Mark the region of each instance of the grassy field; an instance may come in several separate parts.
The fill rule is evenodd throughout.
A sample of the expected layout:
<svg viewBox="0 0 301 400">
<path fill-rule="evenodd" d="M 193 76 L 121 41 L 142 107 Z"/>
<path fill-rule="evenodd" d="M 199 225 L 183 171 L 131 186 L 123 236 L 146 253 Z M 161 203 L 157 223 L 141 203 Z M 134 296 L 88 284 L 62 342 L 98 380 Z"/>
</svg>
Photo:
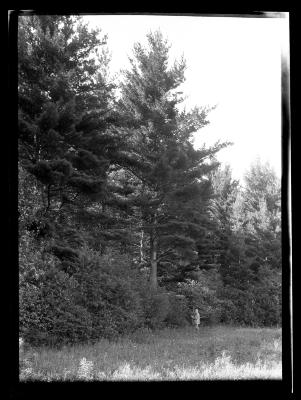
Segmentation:
<svg viewBox="0 0 301 400">
<path fill-rule="evenodd" d="M 281 354 L 281 328 L 238 328 L 221 326 L 201 328 L 197 331 L 191 328 L 181 329 L 167 329 L 156 332 L 141 331 L 115 342 L 102 339 L 96 344 L 65 347 L 59 350 L 44 348 L 20 350 L 20 380 L 66 381 L 91 380 L 117 381 L 132 380 L 201 380 L 224 379 L 281 379 L 282 375 Z"/>
</svg>

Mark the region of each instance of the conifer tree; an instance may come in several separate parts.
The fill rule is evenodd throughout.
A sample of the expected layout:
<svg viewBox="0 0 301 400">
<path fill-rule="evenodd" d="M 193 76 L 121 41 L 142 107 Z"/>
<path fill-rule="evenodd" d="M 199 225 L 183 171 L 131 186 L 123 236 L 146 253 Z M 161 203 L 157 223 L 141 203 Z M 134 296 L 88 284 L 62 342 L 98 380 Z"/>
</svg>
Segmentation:
<svg viewBox="0 0 301 400">
<path fill-rule="evenodd" d="M 112 129 L 117 119 L 113 109 L 113 86 L 107 78 L 108 57 L 105 49 L 106 37 L 100 38 L 97 30 L 89 31 L 80 17 L 38 15 L 19 17 L 19 156 L 21 163 L 38 181 L 41 189 L 42 205 L 35 224 L 40 233 L 44 227 L 56 225 L 53 230 L 54 236 L 61 242 L 69 242 L 70 247 L 78 247 L 83 239 L 79 237 L 80 225 L 89 221 L 89 210 L 97 202 L 102 209 L 102 202 L 111 194 L 106 181 L 111 161 L 118 148 L 122 148 L 122 142 Z M 57 246 L 56 253 L 60 256 L 73 254 Z"/>
<path fill-rule="evenodd" d="M 160 32 L 147 34 L 148 48 L 138 44 L 134 45 L 134 56 L 131 60 L 131 68 L 124 73 L 119 110 L 124 119 L 123 132 L 127 134 L 128 151 L 123 154 L 120 163 L 132 175 L 133 183 L 140 189 L 126 198 L 129 204 L 141 218 L 141 235 L 148 241 L 148 259 L 151 271 L 150 278 L 151 286 L 156 290 L 158 283 L 158 266 L 166 266 L 172 271 L 176 272 L 188 265 L 197 257 L 196 239 L 204 227 L 201 224 L 204 203 L 210 196 L 210 182 L 205 178 L 217 165 L 208 161 L 215 153 L 226 144 L 217 144 L 210 148 L 194 149 L 191 136 L 208 123 L 207 119 L 208 109 L 194 108 L 191 112 L 179 111 L 178 105 L 183 101 L 179 87 L 184 80 L 185 63 L 183 59 L 170 66 L 168 57 L 169 45 Z"/>
</svg>

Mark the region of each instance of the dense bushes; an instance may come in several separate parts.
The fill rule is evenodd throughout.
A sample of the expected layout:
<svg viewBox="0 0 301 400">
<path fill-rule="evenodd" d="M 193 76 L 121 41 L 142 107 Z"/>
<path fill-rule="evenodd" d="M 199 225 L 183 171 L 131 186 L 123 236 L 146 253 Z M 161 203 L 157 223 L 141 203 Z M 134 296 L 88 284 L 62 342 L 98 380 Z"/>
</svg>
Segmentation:
<svg viewBox="0 0 301 400">
<path fill-rule="evenodd" d="M 165 319 L 167 318 L 169 311 L 169 300 L 168 295 L 164 290 L 160 289 L 155 292 L 151 289 L 147 289 L 143 296 L 144 322 L 146 326 L 152 329 L 161 328 L 163 327 Z"/>
<path fill-rule="evenodd" d="M 102 256 L 98 253 L 87 248 L 80 248 L 77 269 L 71 276 L 62 270 L 60 260 L 54 256 L 47 253 L 43 254 L 33 247 L 34 240 L 28 235 L 21 241 L 20 252 L 20 333 L 25 340 L 34 345 L 49 344 L 47 345 L 99 340 L 100 337 L 115 338 L 122 335 L 131 333 L 140 328 L 157 329 L 167 326 L 185 326 L 189 321 L 189 308 L 187 300 L 184 296 L 180 297 L 175 293 L 168 293 L 162 288 L 155 292 L 150 289 L 148 280 L 133 266 L 128 258 L 115 252 L 109 252 Z"/>
<path fill-rule="evenodd" d="M 36 345 L 43 344 L 55 344 L 67 342 L 78 342 L 88 340 L 91 329 L 91 319 L 85 308 L 77 304 L 74 300 L 74 290 L 72 283 L 69 278 L 61 271 L 52 270 L 36 285 L 32 284 L 24 285 L 20 291 L 20 332 L 26 341 Z"/>
<path fill-rule="evenodd" d="M 253 325 L 255 323 L 254 306 L 254 299 L 252 295 L 249 291 L 229 286 L 225 286 L 220 294 L 224 301 L 224 306 L 222 309 L 221 318 L 221 322 L 237 324 L 244 325 Z"/>
<path fill-rule="evenodd" d="M 87 248 L 82 248 L 79 252 L 78 269 L 71 276 L 62 270 L 60 260 L 54 256 L 47 253 L 43 255 L 36 249 L 32 249 L 33 241 L 28 234 L 26 242 L 23 237 L 20 248 L 20 270 L 21 274 L 20 289 L 20 333 L 30 344 L 61 344 L 69 342 L 76 342 L 97 340 L 101 337 L 114 338 L 120 335 L 131 333 L 139 328 L 146 328 L 157 329 L 166 325 L 181 326 L 187 323 L 187 308 L 184 301 L 179 302 L 174 294 L 169 294 L 161 288 L 156 293 L 149 289 L 149 281 L 132 266 L 129 259 L 115 252 L 110 252 L 102 256 L 98 253 Z"/>
<path fill-rule="evenodd" d="M 78 287 L 78 282 L 74 279 L 59 269 L 59 260 L 47 253 L 43 255 L 30 249 L 24 250 L 24 241 L 21 247 L 23 251 L 20 254 L 20 270 L 27 271 L 20 274 L 19 308 L 20 316 L 20 334 L 24 337 L 26 341 L 36 345 L 43 344 L 54 344 L 65 342 L 77 342 L 87 340 L 91 329 L 91 320 L 84 307 L 77 303 L 76 299 Z M 28 261 L 30 253 L 32 255 L 30 267 Z M 31 241 L 27 241 L 28 246 Z"/>
<path fill-rule="evenodd" d="M 20 286 L 20 333 L 28 341 L 34 344 L 76 342 L 86 340 L 95 340 L 102 336 L 111 338 L 124 333 L 130 332 L 143 325 L 143 319 L 142 302 L 139 294 L 131 283 L 134 279 L 133 273 L 125 259 L 110 257 L 111 261 L 87 249 L 81 249 L 78 265 L 78 270 L 71 276 L 60 269 L 60 261 L 54 257 L 47 255 L 47 261 L 41 261 L 40 257 L 33 259 L 32 264 L 33 271 L 38 271 L 34 277 L 32 273 L 23 274 Z M 23 256 L 30 250 L 21 252 L 20 260 L 24 270 L 24 263 L 29 260 Z"/>
<path fill-rule="evenodd" d="M 194 308 L 198 308 L 203 324 L 220 322 L 244 325 L 272 325 L 279 324 L 281 319 L 280 286 L 280 276 L 271 278 L 265 285 L 259 284 L 247 291 L 227 285 L 220 287 L 215 275 L 207 272 L 200 275 L 198 281 L 189 280 L 179 284 L 177 292 L 168 292 L 162 287 L 156 291 L 150 290 L 148 279 L 133 266 L 130 259 L 113 251 L 103 255 L 86 248 L 80 248 L 77 269 L 71 276 L 61 269 L 61 261 L 54 256 L 35 248 L 34 241 L 28 233 L 20 242 L 20 333 L 25 340 L 34 345 L 45 344 L 49 345 L 90 341 L 97 341 L 101 336 L 112 339 L 122 335 L 132 333 L 140 329 L 159 329 L 165 326 L 178 327 L 191 323 L 191 314 Z M 268 276 L 267 270 L 260 272 Z"/>
<path fill-rule="evenodd" d="M 170 293 L 169 298 L 168 296 L 169 302 L 169 310 L 165 320 L 165 323 L 169 326 L 176 327 L 187 326 L 190 322 L 190 311 L 187 298 L 182 295 L 178 295 L 174 293 Z"/>
<path fill-rule="evenodd" d="M 222 300 L 222 305 L 221 322 L 252 326 L 266 326 L 281 325 L 281 273 L 272 270 L 267 267 L 260 267 L 258 273 L 258 281 L 243 290 L 233 286 L 227 285 L 220 290 L 219 296 Z"/>
<path fill-rule="evenodd" d="M 231 284 L 223 284 L 220 275 L 214 270 L 210 271 L 200 271 L 197 280 L 188 280 L 178 284 L 179 292 L 184 295 L 190 312 L 196 307 L 199 311 L 202 322 L 206 324 L 221 322 L 240 325 L 253 326 L 272 326 L 281 324 L 281 273 L 274 270 L 267 266 L 262 266 L 258 268 L 257 279 L 251 282 L 245 281 L 243 285 L 236 285 L 234 280 Z"/>
<path fill-rule="evenodd" d="M 83 249 L 81 256 L 80 269 L 75 276 L 80 285 L 81 294 L 79 295 L 80 301 L 91 315 L 92 319 L 92 339 L 96 339 L 101 336 L 108 337 L 113 337 L 121 334 L 130 332 L 142 325 L 142 309 L 141 300 L 139 294 L 136 290 L 134 284 L 136 273 L 131 267 L 130 262 L 126 257 L 122 257 L 117 253 L 111 253 L 101 256 L 97 253 L 87 249 Z"/>
<path fill-rule="evenodd" d="M 78 258 L 71 275 L 62 269 L 62 261 L 53 254 L 49 254 L 41 244 L 37 247 L 35 239 L 28 232 L 21 237 L 19 254 L 20 262 L 20 333 L 25 340 L 33 345 L 46 344 L 59 344 L 89 341 L 97 341 L 100 337 L 115 338 L 121 335 L 132 333 L 140 329 L 159 329 L 165 326 L 178 327 L 191 323 L 191 312 L 197 307 L 201 317 L 201 323 L 205 324 L 218 322 L 245 325 L 276 325 L 281 323 L 281 276 L 268 268 L 260 268 L 258 272 L 258 284 L 254 283 L 247 290 L 228 285 L 222 285 L 218 274 L 214 271 L 203 271 L 199 273 L 198 280 L 188 280 L 178 284 L 177 292 L 167 292 L 163 287 L 155 291 L 150 289 L 147 277 L 136 268 L 129 257 L 114 251 L 108 251 L 103 255 L 86 247 L 78 248 Z"/>
</svg>

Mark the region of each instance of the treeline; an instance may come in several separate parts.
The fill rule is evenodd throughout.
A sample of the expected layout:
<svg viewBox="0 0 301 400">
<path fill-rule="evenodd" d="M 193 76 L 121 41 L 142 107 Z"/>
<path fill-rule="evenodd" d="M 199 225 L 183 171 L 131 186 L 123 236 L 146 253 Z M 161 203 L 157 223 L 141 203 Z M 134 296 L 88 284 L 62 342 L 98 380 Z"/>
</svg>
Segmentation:
<svg viewBox="0 0 301 400">
<path fill-rule="evenodd" d="M 255 163 L 245 177 L 244 187 L 234 180 L 228 165 L 222 168 L 216 160 L 216 153 L 229 143 L 217 143 L 213 146 L 194 149 L 192 135 L 207 124 L 208 107 L 180 111 L 179 105 L 183 100 L 181 89 L 186 67 L 184 58 L 171 64 L 168 55 L 169 45 L 160 32 L 147 34 L 147 47 L 137 43 L 134 47 L 129 70 L 123 71 L 122 83 L 116 83 L 110 74 L 106 37 L 96 30 L 89 30 L 79 16 L 24 16 L 19 18 L 18 45 L 19 137 L 19 216 L 20 334 L 29 342 L 35 344 L 52 344 L 96 340 L 100 337 L 114 337 L 145 327 L 152 329 L 189 324 L 192 309 L 198 307 L 203 323 L 220 322 L 253 325 L 272 325 L 281 323 L 281 258 L 280 187 L 278 179 L 268 164 Z"/>
</svg>

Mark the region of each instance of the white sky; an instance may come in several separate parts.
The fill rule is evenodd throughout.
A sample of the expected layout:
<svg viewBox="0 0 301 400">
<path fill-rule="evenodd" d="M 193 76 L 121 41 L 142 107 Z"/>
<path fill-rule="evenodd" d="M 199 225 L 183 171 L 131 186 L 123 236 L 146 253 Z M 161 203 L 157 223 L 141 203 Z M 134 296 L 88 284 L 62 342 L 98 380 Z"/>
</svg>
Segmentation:
<svg viewBox="0 0 301 400">
<path fill-rule="evenodd" d="M 241 18 L 139 15 L 91 15 L 83 17 L 94 27 L 100 27 L 103 33 L 108 35 L 108 47 L 112 55 L 110 68 L 113 73 L 129 66 L 128 60 L 135 42 L 146 43 L 146 33 L 159 29 L 171 44 L 170 59 L 179 58 L 183 53 L 187 63 L 186 80 L 181 89 L 188 97 L 185 103 L 187 109 L 196 105 L 201 106 L 217 104 L 217 108 L 209 114 L 210 124 L 200 130 L 195 136 L 195 147 L 201 146 L 204 142 L 209 145 L 219 140 L 235 142 L 233 145 L 221 151 L 217 157 L 220 161 L 231 164 L 234 178 L 241 178 L 245 170 L 258 155 L 264 161 L 269 161 L 280 178 L 281 172 L 281 45 L 288 35 L 288 18 Z"/>
</svg>

